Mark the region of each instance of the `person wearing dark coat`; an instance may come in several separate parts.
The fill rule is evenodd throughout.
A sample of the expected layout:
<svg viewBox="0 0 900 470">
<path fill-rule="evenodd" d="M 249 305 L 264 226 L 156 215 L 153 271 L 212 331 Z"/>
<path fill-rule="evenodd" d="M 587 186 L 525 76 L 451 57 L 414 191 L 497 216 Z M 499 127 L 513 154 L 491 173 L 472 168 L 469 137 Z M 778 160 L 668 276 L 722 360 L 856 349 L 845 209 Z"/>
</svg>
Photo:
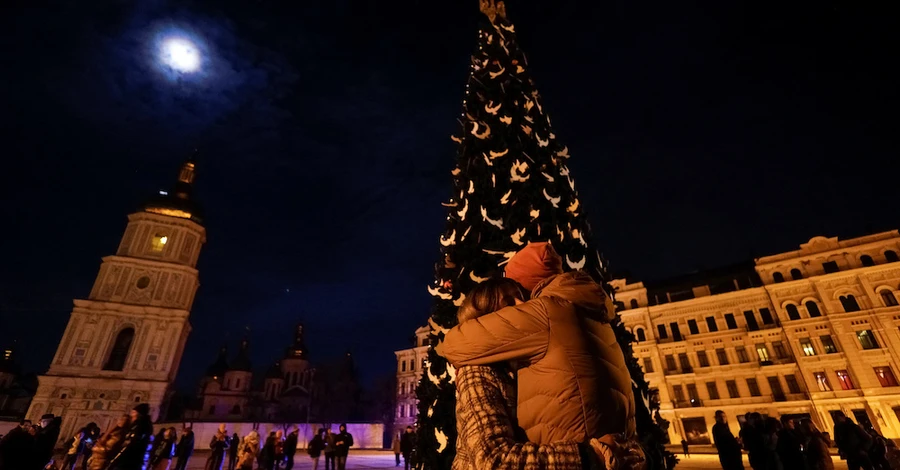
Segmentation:
<svg viewBox="0 0 900 470">
<path fill-rule="evenodd" d="M 0 441 L 0 470 L 27 469 L 34 449 L 34 437 L 30 434 L 31 421 L 23 420 L 19 425 L 8 432 Z"/>
<path fill-rule="evenodd" d="M 847 460 L 848 470 L 857 470 L 861 468 L 868 470 L 873 468 L 869 455 L 869 451 L 872 446 L 872 438 L 856 424 L 851 421 L 841 412 L 835 415 L 834 440 L 842 457 Z"/>
<path fill-rule="evenodd" d="M 778 433 L 776 451 L 784 468 L 792 470 L 805 470 L 806 464 L 803 453 L 803 439 L 796 426 L 795 421 L 789 418 L 784 420 L 784 426 Z"/>
<path fill-rule="evenodd" d="M 723 411 L 719 410 L 715 412 L 716 423 L 712 429 L 713 440 L 718 452 L 719 460 L 723 470 L 743 470 L 742 454 L 740 445 L 727 424 L 727 417 Z"/>
<path fill-rule="evenodd" d="M 174 470 L 186 470 L 188 462 L 193 453 L 195 443 L 192 428 L 184 428 L 181 438 L 176 449 L 176 456 L 178 460 Z"/>
<path fill-rule="evenodd" d="M 61 422 L 61 417 L 56 417 L 52 414 L 44 414 L 41 419 L 41 427 L 35 436 L 35 441 L 33 457 L 33 466 L 37 469 L 42 469 L 49 463 L 53 456 L 53 452 L 56 444 L 59 439 Z"/>
<path fill-rule="evenodd" d="M 339 428 L 339 432 L 335 438 L 335 457 L 337 466 L 337 470 L 345 470 L 349 449 L 354 443 L 352 435 L 347 432 L 347 424 L 341 424 Z"/>
<path fill-rule="evenodd" d="M 212 451 L 205 465 L 205 470 L 222 470 L 226 455 L 226 452 L 229 448 L 230 440 L 226 430 L 226 426 L 224 423 L 219 425 L 217 434 L 212 437 L 209 446 Z"/>
<path fill-rule="evenodd" d="M 806 467 L 810 470 L 834 470 L 833 461 L 829 449 L 831 445 L 830 440 L 822 433 L 817 429 L 810 419 L 803 419 L 800 424 L 800 429 L 804 444 L 805 451 Z"/>
<path fill-rule="evenodd" d="M 325 447 L 324 434 L 325 436 L 325 429 L 320 428 L 317 433 L 309 443 L 307 451 L 313 463 L 313 470 L 318 470 L 319 461 L 321 454 Z"/>
<path fill-rule="evenodd" d="M 298 445 L 299 429 L 296 425 L 285 439 L 283 450 L 286 462 L 285 466 L 285 470 L 292 470 L 294 466 L 294 460 Z"/>
<path fill-rule="evenodd" d="M 258 458 L 259 468 L 262 469 L 270 470 L 274 468 L 276 451 L 276 436 L 275 432 L 270 432 L 260 453 Z"/>
<path fill-rule="evenodd" d="M 147 470 L 149 461 L 150 453 L 154 439 L 153 428 L 149 414 L 150 409 L 148 404 L 143 403 L 134 407 L 130 414 L 130 427 L 126 433 L 122 449 L 113 459 L 109 468 L 113 470 Z"/>
<path fill-rule="evenodd" d="M 177 437 L 175 428 L 171 427 L 163 430 L 158 442 L 155 446 L 151 458 L 152 470 L 168 470 L 175 454 Z"/>
<path fill-rule="evenodd" d="M 228 466 L 229 470 L 234 470 L 237 462 L 238 451 L 240 447 L 240 438 L 237 433 L 233 433 L 229 446 L 229 464 Z"/>
</svg>

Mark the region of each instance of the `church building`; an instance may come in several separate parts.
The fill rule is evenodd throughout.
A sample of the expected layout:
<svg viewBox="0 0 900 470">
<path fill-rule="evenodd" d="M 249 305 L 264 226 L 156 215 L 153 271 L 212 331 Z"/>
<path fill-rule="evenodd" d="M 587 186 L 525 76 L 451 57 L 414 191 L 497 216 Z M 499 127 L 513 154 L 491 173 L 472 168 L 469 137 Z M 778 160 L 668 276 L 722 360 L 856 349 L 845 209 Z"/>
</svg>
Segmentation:
<svg viewBox="0 0 900 470">
<path fill-rule="evenodd" d="M 67 326 L 48 371 L 39 378 L 39 386 L 26 416 L 35 422 L 46 412 L 62 417 L 61 436 L 70 436 L 74 430 L 94 421 L 103 430 L 138 403 L 150 404 L 152 419 L 157 418 L 171 390 L 191 327 L 189 317 L 199 283 L 196 265 L 206 235 L 200 208 L 192 198 L 192 189 L 195 177 L 195 162 L 189 159 L 182 166 L 173 191 L 162 191 L 130 216 L 116 254 L 103 258 L 94 286 L 86 299 L 76 299 Z"/>
</svg>

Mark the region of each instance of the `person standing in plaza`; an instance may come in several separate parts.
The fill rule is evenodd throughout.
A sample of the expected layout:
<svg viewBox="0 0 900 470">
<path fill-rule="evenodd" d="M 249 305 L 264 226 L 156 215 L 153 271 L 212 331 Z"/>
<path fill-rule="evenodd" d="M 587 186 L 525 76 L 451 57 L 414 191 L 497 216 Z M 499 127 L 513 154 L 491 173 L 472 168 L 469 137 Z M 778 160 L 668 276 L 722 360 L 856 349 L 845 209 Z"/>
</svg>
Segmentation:
<svg viewBox="0 0 900 470">
<path fill-rule="evenodd" d="M 400 450 L 403 456 L 405 470 L 410 470 L 412 462 L 412 453 L 416 445 L 416 436 L 412 426 L 407 426 L 405 433 L 401 436 Z"/>
<path fill-rule="evenodd" d="M 326 429 L 325 442 L 324 455 L 325 453 L 325 470 L 335 470 L 336 437 L 330 428 Z"/>
<path fill-rule="evenodd" d="M 237 433 L 233 433 L 230 441 L 229 448 L 229 464 L 228 466 L 229 470 L 234 470 L 237 462 L 239 446 L 240 442 L 240 438 Z"/>
<path fill-rule="evenodd" d="M 324 434 L 325 436 L 325 429 L 320 428 L 317 433 L 310 442 L 308 446 L 307 452 L 313 463 L 313 470 L 317 470 L 319 462 L 320 456 L 325 447 Z"/>
<path fill-rule="evenodd" d="M 722 410 L 717 410 L 715 413 L 716 424 L 712 427 L 712 433 L 715 445 L 717 449 L 719 460 L 723 470 L 743 470 L 741 446 L 731 431 L 727 423 L 727 418 L 725 414 Z"/>
<path fill-rule="evenodd" d="M 336 449 L 335 453 L 335 457 L 337 464 L 337 470 L 345 470 L 347 458 L 349 453 L 349 449 L 354 443 L 352 435 L 347 430 L 347 424 L 341 424 L 339 428 L 339 432 L 335 439 L 335 445 Z"/>
<path fill-rule="evenodd" d="M 225 461 L 226 453 L 230 444 L 230 440 L 226 430 L 226 425 L 223 423 L 219 425 L 216 435 L 213 436 L 210 442 L 209 446 L 212 452 L 208 458 L 205 466 L 205 470 L 221 470 Z"/>
<path fill-rule="evenodd" d="M 183 430 L 182 436 L 178 444 L 176 451 L 176 456 L 178 459 L 174 470 L 186 470 L 188 462 L 193 453 L 195 444 L 194 435 L 192 428 L 186 426 Z"/>
<path fill-rule="evenodd" d="M 284 445 L 285 470 L 292 470 L 294 466 L 294 460 L 297 449 L 299 437 L 299 429 L 295 424 L 285 440 Z"/>
</svg>

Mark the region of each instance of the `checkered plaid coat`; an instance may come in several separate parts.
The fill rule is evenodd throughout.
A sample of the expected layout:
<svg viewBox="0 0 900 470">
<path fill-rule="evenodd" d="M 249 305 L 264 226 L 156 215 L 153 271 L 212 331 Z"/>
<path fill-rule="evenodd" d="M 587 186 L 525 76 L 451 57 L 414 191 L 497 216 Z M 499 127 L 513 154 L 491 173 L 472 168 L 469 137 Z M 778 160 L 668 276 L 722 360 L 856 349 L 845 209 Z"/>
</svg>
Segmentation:
<svg viewBox="0 0 900 470">
<path fill-rule="evenodd" d="M 457 451 L 451 470 L 473 469 L 482 470 L 490 469 L 511 470 L 583 470 L 578 444 L 569 442 L 541 445 L 530 443 L 517 443 L 515 434 L 516 384 L 511 374 L 496 366 L 466 366 L 458 369 L 456 377 L 457 391 L 456 417 L 458 434 Z"/>
</svg>

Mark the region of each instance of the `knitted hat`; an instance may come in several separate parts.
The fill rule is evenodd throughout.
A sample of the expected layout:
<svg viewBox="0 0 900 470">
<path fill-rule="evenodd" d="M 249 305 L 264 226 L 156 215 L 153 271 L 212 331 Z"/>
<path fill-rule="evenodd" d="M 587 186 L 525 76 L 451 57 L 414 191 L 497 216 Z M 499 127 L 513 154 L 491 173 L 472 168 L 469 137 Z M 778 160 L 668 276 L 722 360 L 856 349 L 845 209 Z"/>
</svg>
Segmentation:
<svg viewBox="0 0 900 470">
<path fill-rule="evenodd" d="M 513 279 L 530 292 L 543 280 L 563 272 L 562 260 L 549 243 L 545 242 L 530 243 L 511 258 L 506 267 L 506 277 Z"/>
</svg>

